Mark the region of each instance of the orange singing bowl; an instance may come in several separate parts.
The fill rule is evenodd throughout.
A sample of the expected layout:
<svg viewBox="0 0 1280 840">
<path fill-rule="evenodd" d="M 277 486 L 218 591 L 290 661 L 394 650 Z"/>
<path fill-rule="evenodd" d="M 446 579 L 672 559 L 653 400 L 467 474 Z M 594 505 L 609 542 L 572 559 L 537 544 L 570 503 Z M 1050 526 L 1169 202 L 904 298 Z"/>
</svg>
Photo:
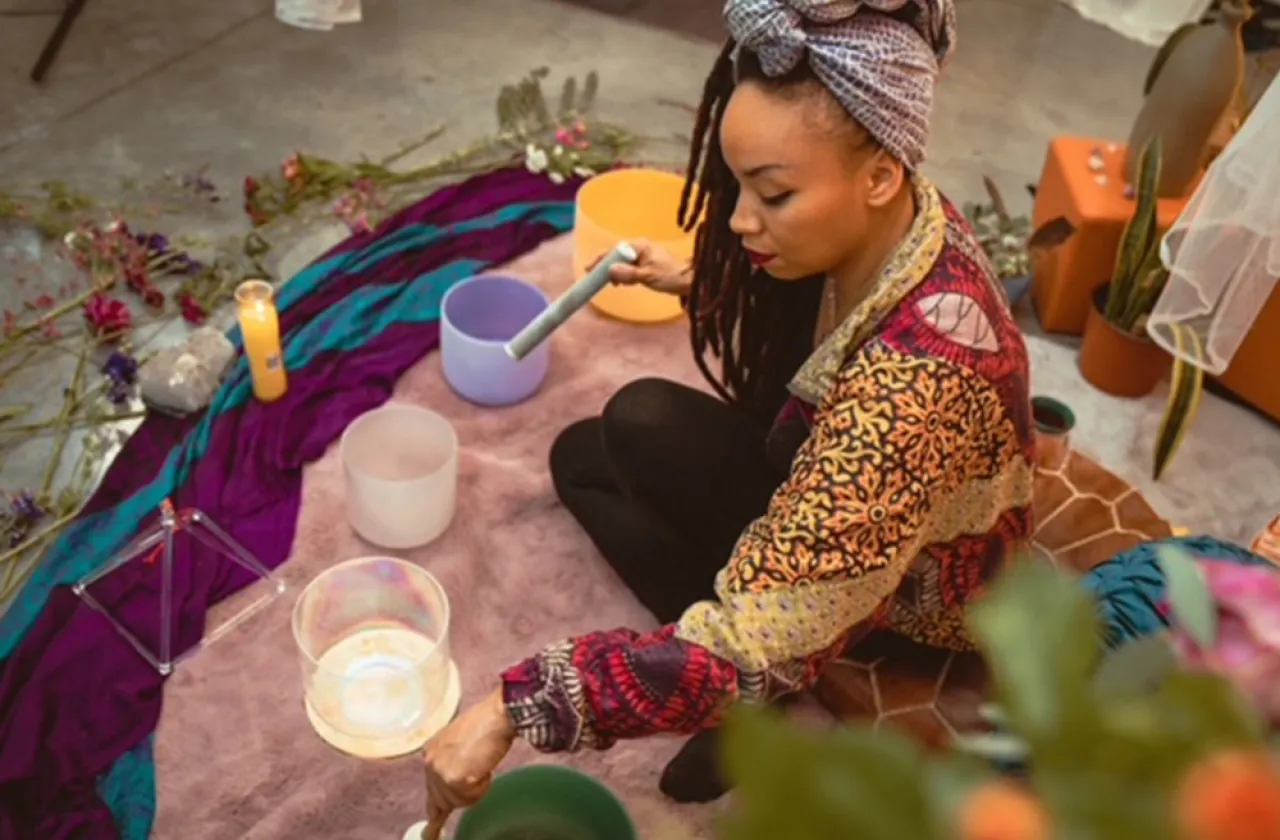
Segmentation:
<svg viewBox="0 0 1280 840">
<path fill-rule="evenodd" d="M 695 236 L 683 230 L 678 222 L 678 211 L 684 178 L 668 172 L 641 168 L 625 168 L 606 172 L 589 179 L 579 190 L 576 197 L 573 266 L 575 280 L 583 277 L 595 261 L 612 250 L 621 241 L 647 240 L 682 262 L 692 260 Z M 679 297 L 637 286 L 607 286 L 590 301 L 596 309 L 613 318 L 634 323 L 653 323 L 672 320 L 683 314 Z"/>
</svg>

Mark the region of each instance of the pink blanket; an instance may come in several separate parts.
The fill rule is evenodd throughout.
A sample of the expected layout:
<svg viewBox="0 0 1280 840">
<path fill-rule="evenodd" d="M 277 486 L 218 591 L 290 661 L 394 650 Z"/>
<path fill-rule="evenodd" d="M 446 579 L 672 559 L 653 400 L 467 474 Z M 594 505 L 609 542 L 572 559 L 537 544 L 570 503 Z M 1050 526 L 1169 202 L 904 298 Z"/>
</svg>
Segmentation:
<svg viewBox="0 0 1280 840">
<path fill-rule="evenodd" d="M 699 383 L 684 324 L 644 327 L 619 324 L 584 310 L 555 335 L 551 376 L 533 400 L 510 409 L 479 409 L 460 400 L 443 382 L 437 353 L 422 360 L 401 379 L 394 399 L 431 408 L 454 420 L 461 443 L 459 509 L 450 530 L 438 542 L 406 555 L 440 578 L 453 604 L 452 653 L 462 672 L 465 705 L 495 688 L 499 671 L 555 639 L 602 627 L 627 626 L 644 630 L 654 623 L 611 571 L 554 496 L 546 467 L 547 450 L 558 431 L 572 421 L 600 409 L 617 387 L 646 374 Z M 158 807 L 155 835 L 160 840 L 392 840 L 425 813 L 422 774 L 417 757 L 376 763 L 347 758 L 321 742 L 308 725 L 302 705 L 300 673 L 289 623 L 292 602 L 309 579 L 336 562 L 377 552 L 353 535 L 344 519 L 343 479 L 335 445 L 305 473 L 302 508 L 293 554 L 281 572 L 291 589 L 267 610 L 181 666 L 167 687 L 157 743 Z M 681 742 L 672 737 L 623 744 L 606 753 L 545 757 L 519 744 L 505 767 L 540 761 L 568 763 L 604 781 L 626 800 L 643 837 L 678 840 L 713 836 L 714 815 L 725 805 L 675 806 L 656 792 L 658 774 Z M 555 294 L 570 285 L 568 238 L 548 243 L 509 268 Z"/>
</svg>

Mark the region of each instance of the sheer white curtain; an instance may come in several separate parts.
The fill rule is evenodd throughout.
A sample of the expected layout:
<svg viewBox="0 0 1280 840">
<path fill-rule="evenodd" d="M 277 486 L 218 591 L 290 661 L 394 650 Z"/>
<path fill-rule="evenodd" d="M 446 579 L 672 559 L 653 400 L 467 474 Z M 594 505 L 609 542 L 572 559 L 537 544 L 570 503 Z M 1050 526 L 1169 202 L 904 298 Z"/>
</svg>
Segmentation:
<svg viewBox="0 0 1280 840">
<path fill-rule="evenodd" d="M 1083 17 L 1113 30 L 1133 40 L 1158 46 L 1181 24 L 1197 20 L 1210 6 L 1212 0 L 1060 0 L 1073 8 Z"/>
</svg>

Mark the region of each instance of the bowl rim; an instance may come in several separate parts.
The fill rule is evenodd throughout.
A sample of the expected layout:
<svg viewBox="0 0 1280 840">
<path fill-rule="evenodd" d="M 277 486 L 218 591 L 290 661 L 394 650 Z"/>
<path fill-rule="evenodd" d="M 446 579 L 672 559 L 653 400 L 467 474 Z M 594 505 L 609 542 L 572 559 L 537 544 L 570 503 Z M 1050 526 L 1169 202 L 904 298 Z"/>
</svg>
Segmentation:
<svg viewBox="0 0 1280 840">
<path fill-rule="evenodd" d="M 448 467 L 450 461 L 456 461 L 460 447 L 460 440 L 455 425 L 441 413 L 418 405 L 390 400 L 361 414 L 347 424 L 339 439 L 338 460 L 344 469 L 348 468 L 348 449 L 352 437 L 359 432 L 358 427 L 379 416 L 395 413 L 414 413 L 434 423 L 438 421 L 448 430 L 448 443 L 450 454 L 444 463 L 427 473 L 404 479 L 376 479 L 387 484 L 398 485 L 406 485 L 436 476 Z"/>
<path fill-rule="evenodd" d="M 421 657 L 417 664 L 430 660 L 448 641 L 451 635 L 452 605 L 446 589 L 437 577 L 423 567 L 400 558 L 377 554 L 352 558 L 326 568 L 310 580 L 303 588 L 295 601 L 290 622 L 296 649 L 315 669 L 320 670 L 320 660 L 324 654 L 314 655 L 302 641 L 299 627 L 302 609 L 308 595 L 319 582 L 340 571 L 356 565 L 378 561 L 391 563 L 407 570 L 412 574 L 423 576 L 441 598 L 444 610 L 443 632 L 433 642 L 430 650 Z"/>
<path fill-rule="evenodd" d="M 451 333 L 475 345 L 487 347 L 504 347 L 512 339 L 491 339 L 479 338 L 460 328 L 448 316 L 448 305 L 458 291 L 487 283 L 497 283 L 520 286 L 527 290 L 535 292 L 542 302 L 544 310 L 551 306 L 551 298 L 542 288 L 530 281 L 513 274 L 495 273 L 485 273 L 467 277 L 451 286 L 441 298 L 439 308 L 441 327 L 447 325 Z"/>
</svg>

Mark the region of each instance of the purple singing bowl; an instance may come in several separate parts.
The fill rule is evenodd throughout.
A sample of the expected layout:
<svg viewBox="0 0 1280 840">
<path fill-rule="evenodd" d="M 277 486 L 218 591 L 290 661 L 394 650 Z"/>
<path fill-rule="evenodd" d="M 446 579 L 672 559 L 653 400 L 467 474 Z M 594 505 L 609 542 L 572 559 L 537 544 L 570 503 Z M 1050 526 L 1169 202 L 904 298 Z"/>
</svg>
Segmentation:
<svg viewBox="0 0 1280 840">
<path fill-rule="evenodd" d="M 441 303 L 441 349 L 443 370 L 446 381 L 464 399 L 483 406 L 504 406 L 516 404 L 530 397 L 539 389 L 548 372 L 550 342 L 545 342 L 522 360 L 516 361 L 506 354 L 503 346 L 549 306 L 549 299 L 540 289 L 522 280 L 510 276 L 488 275 L 470 278 L 457 284 L 446 293 Z"/>
</svg>

